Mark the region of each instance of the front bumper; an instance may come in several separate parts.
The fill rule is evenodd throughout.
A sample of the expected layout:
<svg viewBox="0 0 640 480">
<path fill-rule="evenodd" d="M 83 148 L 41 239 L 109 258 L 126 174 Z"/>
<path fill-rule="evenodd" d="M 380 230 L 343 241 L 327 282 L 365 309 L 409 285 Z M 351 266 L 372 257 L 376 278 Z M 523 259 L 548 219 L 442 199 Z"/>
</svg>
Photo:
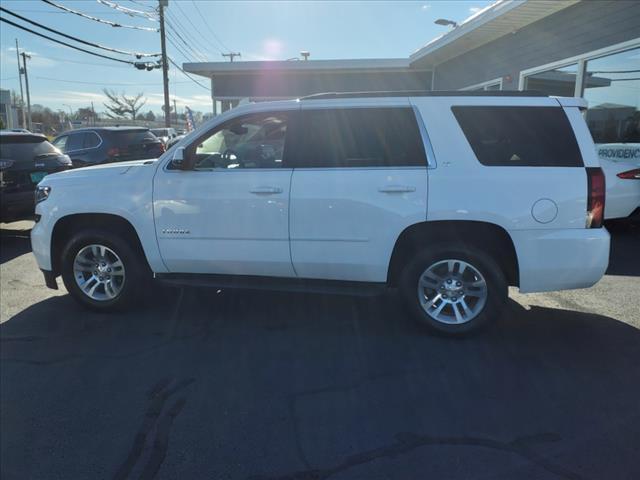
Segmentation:
<svg viewBox="0 0 640 480">
<path fill-rule="evenodd" d="M 520 276 L 520 291 L 526 293 L 585 288 L 592 286 L 600 280 L 608 267 L 610 246 L 610 235 L 605 228 L 594 229 L 524 230 L 510 232 L 515 246 L 519 264 Z"/>
</svg>

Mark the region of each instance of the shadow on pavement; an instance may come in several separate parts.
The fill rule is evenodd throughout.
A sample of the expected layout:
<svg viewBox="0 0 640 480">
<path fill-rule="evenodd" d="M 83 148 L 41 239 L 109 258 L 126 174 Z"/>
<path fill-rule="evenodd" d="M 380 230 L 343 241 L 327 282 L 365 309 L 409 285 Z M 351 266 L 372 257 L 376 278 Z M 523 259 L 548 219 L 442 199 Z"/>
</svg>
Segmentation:
<svg viewBox="0 0 640 480">
<path fill-rule="evenodd" d="M 427 471 L 432 478 L 553 479 L 640 478 L 637 454 L 640 426 L 640 330 L 603 316 L 539 307 L 527 310 L 513 302 L 494 327 L 473 338 L 458 340 L 431 336 L 407 318 L 394 297 L 360 298 L 280 293 L 158 289 L 153 300 L 133 313 L 101 316 L 81 310 L 68 296 L 50 298 L 21 312 L 0 327 L 2 366 L 2 470 L 8 478 L 43 478 L 76 476 L 80 478 L 419 478 Z"/>
<path fill-rule="evenodd" d="M 606 228 L 610 231 L 611 237 L 611 246 L 609 266 L 606 274 L 611 275 L 640 276 L 640 223 L 621 222 L 608 224 Z"/>
<path fill-rule="evenodd" d="M 31 251 L 30 234 L 30 229 L 23 229 L 1 228 L 0 231 L 0 263 L 4 263 Z"/>
</svg>

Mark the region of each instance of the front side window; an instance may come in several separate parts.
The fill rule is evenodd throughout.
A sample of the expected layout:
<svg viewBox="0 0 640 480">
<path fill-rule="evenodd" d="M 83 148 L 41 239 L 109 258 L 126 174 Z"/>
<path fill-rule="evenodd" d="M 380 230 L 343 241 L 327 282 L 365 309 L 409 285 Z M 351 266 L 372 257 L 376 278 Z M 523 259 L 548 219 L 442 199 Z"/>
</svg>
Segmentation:
<svg viewBox="0 0 640 480">
<path fill-rule="evenodd" d="M 346 168 L 412 166 L 426 167 L 427 163 L 423 144 L 414 113 L 411 108 L 353 108 L 309 110 L 303 111 L 300 133 L 300 144 L 293 155 L 296 168 Z"/>
<path fill-rule="evenodd" d="M 568 119 L 561 107 L 518 107 L 496 106 L 453 106 L 452 110 L 466 138 L 480 163 L 487 166 L 520 166 L 573 167 L 584 166 L 576 139 Z"/>
<path fill-rule="evenodd" d="M 285 112 L 254 114 L 234 119 L 217 129 L 211 134 L 199 140 L 195 151 L 194 170 L 227 169 L 258 168 L 279 168 L 283 166 L 285 139 L 289 114 Z"/>
<path fill-rule="evenodd" d="M 55 139 L 52 144 L 60 150 L 60 151 L 65 152 L 67 151 L 66 146 L 68 138 L 68 137 L 69 136 L 65 135 Z"/>
</svg>

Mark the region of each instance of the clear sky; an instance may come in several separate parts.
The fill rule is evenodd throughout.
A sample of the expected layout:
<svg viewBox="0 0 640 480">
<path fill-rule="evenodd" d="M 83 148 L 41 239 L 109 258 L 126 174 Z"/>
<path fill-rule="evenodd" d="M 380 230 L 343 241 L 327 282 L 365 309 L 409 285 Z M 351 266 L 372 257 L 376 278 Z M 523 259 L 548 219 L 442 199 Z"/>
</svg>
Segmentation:
<svg viewBox="0 0 640 480">
<path fill-rule="evenodd" d="M 345 1 L 245 2 L 170 0 L 167 15 L 169 36 L 168 53 L 178 64 L 189 61 L 225 61 L 220 53 L 230 50 L 243 54 L 240 60 L 284 60 L 298 56 L 301 50 L 311 51 L 311 59 L 384 58 L 404 58 L 449 28 L 433 24 L 436 18 L 446 18 L 459 22 L 490 3 L 486 0 L 452 1 L 433 0 L 397 2 L 385 1 L 350 2 Z M 132 94 L 143 92 L 148 100 L 143 112 L 149 109 L 159 112 L 162 104 L 162 71 L 138 71 L 133 67 L 75 51 L 2 23 L 0 27 L 0 88 L 19 91 L 15 42 L 32 54 L 28 67 L 32 104 L 41 104 L 56 110 L 88 106 L 92 100 L 97 111 L 103 111 L 104 87 Z M 47 26 L 95 43 L 123 50 L 142 52 L 158 52 L 160 47 L 159 33 L 112 27 L 65 12 L 40 1 L 30 0 L 2 0 L 0 6 Z M 170 95 L 176 99 L 180 111 L 185 104 L 196 110 L 211 111 L 210 93 L 192 82 L 176 69 L 170 68 Z M 132 17 L 95 0 L 51 0 L 57 3 L 101 19 L 129 25 L 156 27 L 158 23 L 139 16 Z M 151 0 L 109 0 L 122 7 L 152 12 L 158 2 Z M 2 17 L 36 30 L 41 30 L 3 12 Z M 133 58 L 85 47 L 123 60 Z M 196 76 L 206 87 L 208 80 Z M 55 38 L 65 39 L 44 31 Z"/>
</svg>

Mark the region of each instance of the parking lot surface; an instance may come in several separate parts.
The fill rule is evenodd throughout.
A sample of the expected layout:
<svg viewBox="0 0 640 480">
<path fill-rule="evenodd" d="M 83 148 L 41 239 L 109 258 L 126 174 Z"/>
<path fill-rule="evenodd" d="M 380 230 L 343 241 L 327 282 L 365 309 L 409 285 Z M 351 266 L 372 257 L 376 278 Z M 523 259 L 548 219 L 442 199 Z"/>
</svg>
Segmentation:
<svg viewBox="0 0 640 480">
<path fill-rule="evenodd" d="M 115 315 L 92 314 L 76 305 L 63 290 L 47 290 L 29 249 L 29 222 L 2 226 L 1 257 L 0 470 L 4 479 L 136 478 L 283 479 L 463 479 L 640 479 L 640 229 L 631 226 L 614 231 L 608 275 L 592 289 L 525 296 L 513 289 L 507 310 L 492 328 L 474 337 L 460 340 L 432 336 L 413 323 L 392 295 L 367 298 L 270 292 L 152 288 L 134 312 Z"/>
</svg>

